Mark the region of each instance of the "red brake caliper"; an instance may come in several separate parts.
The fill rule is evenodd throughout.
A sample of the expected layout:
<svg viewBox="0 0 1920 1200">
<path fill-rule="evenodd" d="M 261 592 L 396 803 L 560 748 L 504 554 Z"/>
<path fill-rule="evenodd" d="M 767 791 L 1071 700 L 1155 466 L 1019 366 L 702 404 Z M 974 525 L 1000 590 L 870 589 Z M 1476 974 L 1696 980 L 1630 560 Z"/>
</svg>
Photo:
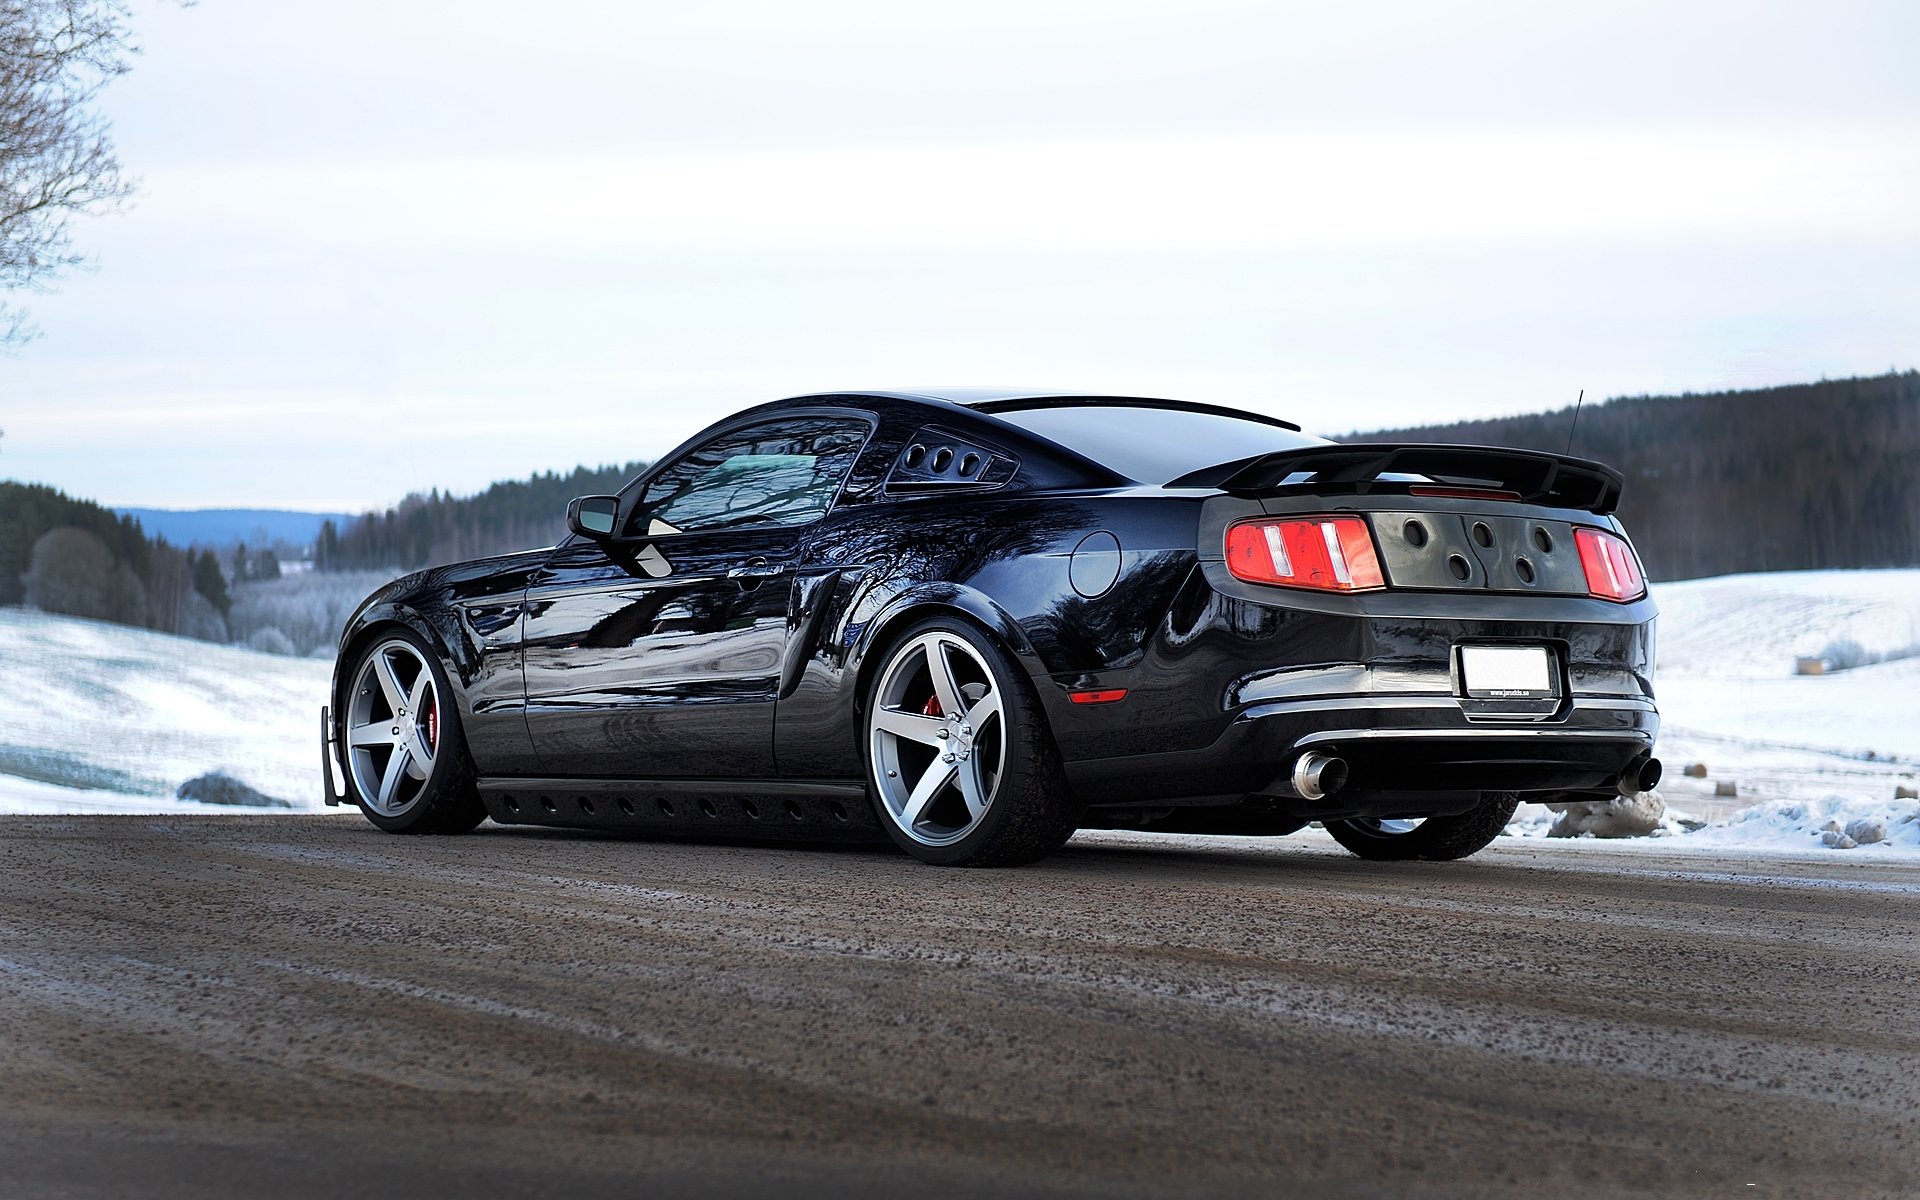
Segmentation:
<svg viewBox="0 0 1920 1200">
<path fill-rule="evenodd" d="M 437 753 L 438 731 L 438 712 L 437 699 L 429 710 L 428 732 L 429 738 L 429 751 Z"/>
<path fill-rule="evenodd" d="M 923 709 L 923 715 L 938 718 L 944 716 L 937 695 L 929 697 Z"/>
</svg>

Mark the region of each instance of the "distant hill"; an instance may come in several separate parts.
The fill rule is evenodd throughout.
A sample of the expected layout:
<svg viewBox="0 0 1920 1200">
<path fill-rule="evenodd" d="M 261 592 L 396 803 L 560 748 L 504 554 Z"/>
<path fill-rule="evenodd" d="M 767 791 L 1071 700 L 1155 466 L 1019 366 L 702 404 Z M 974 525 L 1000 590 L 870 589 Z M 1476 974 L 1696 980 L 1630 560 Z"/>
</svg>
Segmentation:
<svg viewBox="0 0 1920 1200">
<path fill-rule="evenodd" d="M 1589 406 L 1581 413 L 1572 453 L 1621 469 L 1627 480 L 1620 512 L 1654 579 L 1678 579 L 1756 571 L 1920 566 L 1920 372 L 1907 372 L 1747 391 L 1620 398 Z M 1572 406 L 1555 412 L 1354 434 L 1347 440 L 1433 441 L 1565 451 L 1574 414 Z"/>
<path fill-rule="evenodd" d="M 591 468 L 581 466 L 564 475 L 548 471 L 526 479 L 497 483 L 477 495 L 460 497 L 434 492 L 410 495 L 392 509 L 323 525 L 318 535 L 315 564 L 322 571 L 377 569 L 406 570 L 552 545 L 565 535 L 564 516 L 567 502 L 576 496 L 613 493 L 648 466 L 644 461 Z"/>
<path fill-rule="evenodd" d="M 240 542 L 255 546 L 284 543 L 297 547 L 310 547 L 317 541 L 323 524 L 329 520 L 341 525 L 352 518 L 347 514 L 302 512 L 268 509 L 213 509 L 179 510 L 148 508 L 119 508 L 114 511 L 137 519 L 146 532 L 180 546 L 204 545 L 226 548 Z"/>
<path fill-rule="evenodd" d="M 161 537 L 150 537 L 138 519 L 44 485 L 0 480 L 0 607 L 28 603 L 50 612 L 123 623 L 224 642 L 230 600 L 220 564 L 211 550 L 186 550 Z"/>
<path fill-rule="evenodd" d="M 1614 465 L 1628 477 L 1621 512 L 1654 578 L 1668 580 L 1757 571 L 1920 566 L 1920 371 L 1747 391 L 1619 398 L 1584 407 L 1573 453 Z M 325 569 L 407 569 L 552 544 L 563 535 L 564 503 L 573 496 L 615 492 L 646 465 L 631 462 L 500 483 L 475 496 L 413 495 L 386 512 L 366 514 L 319 532 L 318 565 Z M 1395 440 L 1506 445 L 1564 452 L 1574 413 L 1571 406 L 1553 412 L 1348 435 L 1347 440 Z"/>
</svg>

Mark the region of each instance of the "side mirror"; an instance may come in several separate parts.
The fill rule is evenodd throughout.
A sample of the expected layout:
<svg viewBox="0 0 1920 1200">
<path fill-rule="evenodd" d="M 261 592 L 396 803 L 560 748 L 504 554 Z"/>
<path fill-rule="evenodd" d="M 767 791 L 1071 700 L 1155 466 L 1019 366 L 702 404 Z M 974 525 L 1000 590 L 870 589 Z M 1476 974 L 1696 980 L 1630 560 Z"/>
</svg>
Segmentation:
<svg viewBox="0 0 1920 1200">
<path fill-rule="evenodd" d="M 586 496 L 570 501 L 567 510 L 567 527 L 570 532 L 598 541 L 612 537 L 617 523 L 619 502 L 615 496 Z"/>
</svg>

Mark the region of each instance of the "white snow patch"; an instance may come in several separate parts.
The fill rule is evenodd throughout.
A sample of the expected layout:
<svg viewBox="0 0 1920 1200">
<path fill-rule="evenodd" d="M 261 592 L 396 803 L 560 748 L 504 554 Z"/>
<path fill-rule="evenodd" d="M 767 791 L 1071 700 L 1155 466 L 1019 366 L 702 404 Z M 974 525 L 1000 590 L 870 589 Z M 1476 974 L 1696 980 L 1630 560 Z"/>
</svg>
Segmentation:
<svg viewBox="0 0 1920 1200">
<path fill-rule="evenodd" d="M 0 609 L 0 812 L 187 812 L 236 811 L 173 798 L 178 785 L 207 771 L 222 770 L 263 793 L 305 809 L 322 808 L 317 723 L 332 668 L 326 662 L 285 658 L 104 623 L 13 609 Z"/>
<path fill-rule="evenodd" d="M 1796 657 L 1820 657 L 1831 647 L 1852 644 L 1870 661 L 1920 656 L 1920 569 L 1779 572 L 1737 575 L 1655 584 L 1652 589 L 1660 609 L 1658 671 L 1662 684 L 1683 677 L 1762 679 L 1792 676 Z"/>
<path fill-rule="evenodd" d="M 0 815 L 54 814 L 60 815 L 111 814 L 254 814 L 287 813 L 287 809 L 217 806 L 166 797 L 136 795 L 104 790 L 71 788 L 0 773 Z"/>
<path fill-rule="evenodd" d="M 1872 851 L 1875 857 L 1920 855 L 1915 801 L 1896 799 L 1897 789 L 1920 787 L 1920 569 L 1752 574 L 1654 585 L 1659 610 L 1655 690 L 1663 721 L 1657 751 L 1667 768 L 1659 791 L 1668 811 L 1650 838 L 1666 850 L 1686 846 L 1746 852 L 1836 853 Z M 1836 657 L 1868 664 L 1821 675 L 1795 675 L 1796 658 L 1829 656 L 1834 647 L 1846 652 Z M 1544 837 L 1555 814 L 1529 804 L 1507 831 L 1517 837 Z M 1882 839 L 1862 838 L 1876 821 L 1886 824 Z M 1684 775 L 1691 763 L 1705 766 L 1705 778 Z"/>
<path fill-rule="evenodd" d="M 1833 794 L 1814 801 L 1773 801 L 1761 803 L 1685 836 L 1689 843 L 1718 850 L 1744 850 L 1759 847 L 1794 848 L 1825 851 L 1846 850 L 1856 855 L 1920 857 L 1920 800 L 1878 800 L 1864 797 Z"/>
</svg>

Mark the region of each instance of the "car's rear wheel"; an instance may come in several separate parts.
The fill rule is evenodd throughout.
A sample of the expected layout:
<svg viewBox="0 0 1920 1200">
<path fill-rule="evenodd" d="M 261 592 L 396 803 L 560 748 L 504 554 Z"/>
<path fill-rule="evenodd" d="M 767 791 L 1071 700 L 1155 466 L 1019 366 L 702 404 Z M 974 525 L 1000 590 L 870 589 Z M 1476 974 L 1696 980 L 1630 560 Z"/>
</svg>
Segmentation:
<svg viewBox="0 0 1920 1200">
<path fill-rule="evenodd" d="M 1369 818 L 1324 822 L 1326 829 L 1341 845 L 1362 858 L 1379 861 L 1430 860 L 1450 860 L 1468 857 L 1489 845 L 1511 820 L 1519 802 L 1513 793 L 1484 793 L 1476 807 L 1459 814 L 1418 819 L 1391 819 Z"/>
<path fill-rule="evenodd" d="M 1017 663 L 982 633 L 958 618 L 934 618 L 916 624 L 893 643 L 875 677 L 866 708 L 866 747 L 870 791 L 883 826 L 900 847 L 922 861 L 938 865 L 1002 866 L 1029 863 L 1058 848 L 1072 835 L 1078 814 L 1065 785 L 1052 737 L 1031 687 Z"/>
<path fill-rule="evenodd" d="M 350 793 L 368 819 L 385 831 L 403 833 L 453 833 L 469 831 L 486 818 L 448 678 L 431 649 L 410 632 L 395 629 L 372 641 L 355 659 L 345 708 L 344 755 Z"/>
</svg>

